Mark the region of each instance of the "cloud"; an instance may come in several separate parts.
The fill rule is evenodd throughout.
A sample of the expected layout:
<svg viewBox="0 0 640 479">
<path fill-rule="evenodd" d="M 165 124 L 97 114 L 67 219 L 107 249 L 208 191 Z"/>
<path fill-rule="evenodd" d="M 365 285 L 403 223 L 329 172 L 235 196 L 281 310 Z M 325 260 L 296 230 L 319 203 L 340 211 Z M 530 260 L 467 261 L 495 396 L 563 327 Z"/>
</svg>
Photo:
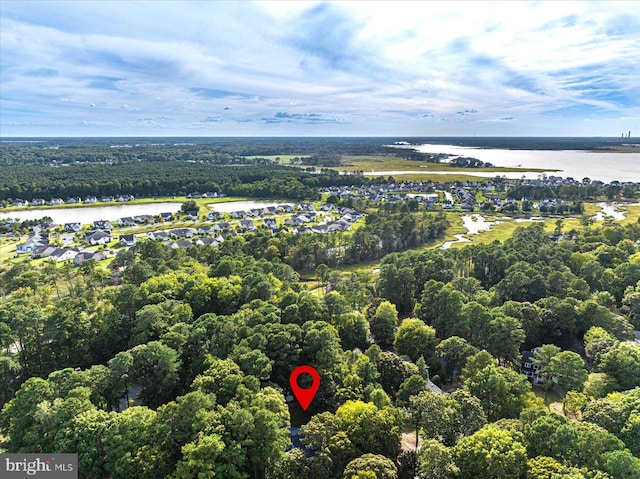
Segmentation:
<svg viewBox="0 0 640 479">
<path fill-rule="evenodd" d="M 219 116 L 209 116 L 199 122 L 204 123 L 215 123 L 223 121 L 223 119 Z"/>
<path fill-rule="evenodd" d="M 335 123 L 339 120 L 316 113 L 296 113 L 278 112 L 272 117 L 261 119 L 266 123 L 294 123 L 296 122 L 309 124 L 328 123 Z"/>
<path fill-rule="evenodd" d="M 3 135 L 40 135 L 48 131 L 28 125 L 50 125 L 50 135 L 100 133 L 100 125 L 90 125 L 99 109 L 102 121 L 116 125 L 125 134 L 143 133 L 160 125 L 172 134 L 186 134 L 201 129 L 203 123 L 217 123 L 220 134 L 286 134 L 390 135 L 459 134 L 473 131 L 480 122 L 502 134 L 519 133 L 534 134 L 550 130 L 560 135 L 606 134 L 610 120 L 629 118 L 629 128 L 640 130 L 635 114 L 640 107 L 639 11 L 625 3 L 567 2 L 468 3 L 463 7 L 445 2 L 369 2 L 364 9 L 359 2 L 109 2 L 24 2 L 5 0 L 0 17 L 0 68 L 2 75 L 0 126 Z M 592 118 L 588 128 L 573 119 Z M 233 119 L 222 113 L 233 109 Z M 137 120 L 148 117 L 153 124 Z"/>
<path fill-rule="evenodd" d="M 463 116 L 472 114 L 479 113 L 479 111 L 474 109 L 464 109 L 466 110 L 456 112 L 457 115 L 459 115 Z"/>
<path fill-rule="evenodd" d="M 504 117 L 492 118 L 480 120 L 481 122 L 490 123 L 502 123 L 516 121 L 513 116 L 506 116 Z"/>
</svg>

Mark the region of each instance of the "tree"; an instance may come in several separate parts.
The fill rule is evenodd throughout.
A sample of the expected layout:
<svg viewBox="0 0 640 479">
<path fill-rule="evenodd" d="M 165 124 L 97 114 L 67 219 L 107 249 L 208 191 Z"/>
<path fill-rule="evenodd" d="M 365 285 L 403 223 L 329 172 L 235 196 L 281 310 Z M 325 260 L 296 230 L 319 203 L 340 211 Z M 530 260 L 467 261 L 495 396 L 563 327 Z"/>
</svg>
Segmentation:
<svg viewBox="0 0 640 479">
<path fill-rule="evenodd" d="M 295 448 L 286 452 L 283 457 L 273 463 L 273 464 L 269 469 L 268 479 L 293 479 L 306 478 L 310 476 L 309 466 L 307 463 L 307 459 L 301 449 Z"/>
<path fill-rule="evenodd" d="M 600 370 L 608 374 L 616 380 L 621 390 L 626 390 L 631 389 L 640 385 L 640 347 L 626 342 L 615 344 L 602 358 L 600 366 Z"/>
<path fill-rule="evenodd" d="M 544 380 L 543 386 L 545 391 L 544 401 L 546 402 L 549 390 L 553 387 L 552 375 L 549 370 L 552 358 L 559 354 L 561 350 L 560 348 L 552 344 L 545 344 L 538 348 L 534 353 L 533 363 L 539 366 L 538 373 Z"/>
<path fill-rule="evenodd" d="M 588 372 L 581 357 L 578 354 L 571 351 L 563 351 L 552 357 L 548 369 L 549 374 L 553 377 L 560 388 L 565 391 L 575 390 L 581 392 L 588 377 Z"/>
<path fill-rule="evenodd" d="M 144 345 L 137 346 L 131 350 L 133 361 L 131 372 L 132 379 L 140 383 L 143 388 L 138 397 L 144 404 L 155 408 L 174 398 L 178 381 L 178 371 L 180 364 L 176 351 L 160 342 L 153 341 Z"/>
<path fill-rule="evenodd" d="M 372 403 L 365 403 L 361 401 L 348 401 L 336 410 L 336 416 L 341 422 L 343 429 L 356 449 L 362 453 L 379 454 L 391 458 L 395 458 L 400 450 L 400 428 L 399 419 L 392 409 L 387 407 L 380 409 Z"/>
<path fill-rule="evenodd" d="M 199 209 L 198 205 L 197 205 L 196 201 L 192 200 L 187 200 L 186 202 L 182 203 L 180 211 L 185 214 L 191 211 L 196 211 L 196 213 Z"/>
<path fill-rule="evenodd" d="M 514 358 L 518 357 L 521 345 L 525 339 L 525 334 L 520 322 L 515 318 L 501 314 L 498 314 L 489 324 L 490 335 L 487 341 L 487 350 L 495 357 L 499 358 L 503 365 L 509 363 Z"/>
<path fill-rule="evenodd" d="M 471 394 L 478 398 L 489 421 L 494 421 L 501 418 L 516 418 L 523 407 L 526 393 L 531 392 L 531 386 L 524 376 L 513 370 L 496 365 L 494 361 L 488 353 L 481 352 L 470 357 L 463 372 L 464 386 Z"/>
<path fill-rule="evenodd" d="M 590 373 L 583 389 L 584 393 L 591 397 L 598 399 L 604 397 L 608 394 L 617 390 L 619 387 L 615 379 L 605 373 Z"/>
<path fill-rule="evenodd" d="M 401 406 L 408 405 L 411 397 L 417 395 L 426 389 L 427 383 L 425 379 L 418 374 L 414 374 L 405 380 L 401 385 L 398 391 L 397 396 L 397 404 Z"/>
<path fill-rule="evenodd" d="M 436 329 L 438 336 L 442 339 L 452 335 L 467 336 L 468 323 L 462 315 L 462 310 L 465 298 L 463 294 L 449 285 L 445 285 L 439 281 L 430 280 L 425 283 L 421 296 L 420 302 L 416 305 L 415 312 L 416 317 L 422 320 Z"/>
<path fill-rule="evenodd" d="M 211 478 L 222 478 L 220 466 L 217 462 L 221 453 L 225 447 L 224 443 L 217 434 L 200 436 L 196 441 L 188 443 L 182 447 L 182 459 L 178 461 L 174 475 L 175 479 L 196 479 L 204 477 Z"/>
<path fill-rule="evenodd" d="M 445 361 L 445 370 L 449 378 L 453 379 L 454 374 L 460 374 L 468 358 L 478 352 L 476 348 L 468 343 L 466 339 L 455 336 L 451 336 L 438 344 L 435 349 L 435 353 L 437 357 Z M 445 377 L 445 382 L 448 377 Z"/>
<path fill-rule="evenodd" d="M 393 353 L 387 352 L 380 353 L 375 361 L 375 366 L 379 373 L 379 381 L 385 391 L 390 395 L 394 397 L 403 382 L 412 375 L 418 372 L 417 366 L 412 363 L 403 361 L 400 357 Z"/>
<path fill-rule="evenodd" d="M 394 346 L 398 353 L 402 355 L 408 355 L 414 362 L 420 357 L 432 357 L 437 342 L 435 329 L 426 325 L 423 321 L 413 318 L 404 320 L 398 329 L 395 337 Z"/>
<path fill-rule="evenodd" d="M 555 459 L 545 456 L 538 456 L 527 461 L 527 470 L 526 479 L 584 479 L 585 476 L 577 469 L 568 467 L 559 462 Z"/>
<path fill-rule="evenodd" d="M 165 435 L 156 420 L 156 412 L 150 409 L 136 406 L 129 408 L 113 417 L 111 424 L 102 438 L 102 448 L 104 452 L 104 462 L 108 477 L 123 478 L 134 477 L 144 479 L 151 479 L 165 476 L 170 472 L 168 459 L 166 451 L 161 446 Z"/>
<path fill-rule="evenodd" d="M 485 427 L 472 435 L 464 438 L 454 447 L 455 461 L 460 470 L 460 477 L 469 479 L 481 477 L 485 478 L 506 479 L 521 477 L 526 470 L 527 455 L 525 447 L 519 442 L 515 441 L 510 433 L 504 430 L 489 426 Z"/>
<path fill-rule="evenodd" d="M 601 469 L 615 478 L 636 479 L 640 479 L 640 458 L 634 456 L 626 450 L 624 451 L 617 450 L 603 454 L 602 458 L 604 462 Z"/>
<path fill-rule="evenodd" d="M 377 479 L 396 479 L 398 478 L 396 465 L 391 460 L 384 456 L 373 454 L 365 454 L 348 463 L 344 471 L 343 478 L 346 479 L 351 479 L 354 477 L 368 477 L 360 475 L 363 472 L 373 472 Z"/>
<path fill-rule="evenodd" d="M 398 323 L 398 314 L 395 306 L 387 301 L 383 301 L 376 310 L 375 314 L 370 320 L 370 327 L 371 333 L 374 339 L 380 346 L 385 347 L 389 346 L 393 343 Z"/>
<path fill-rule="evenodd" d="M 349 351 L 358 348 L 362 350 L 366 349 L 370 344 L 369 324 L 361 313 L 354 312 L 339 315 L 332 323 L 336 328 L 340 337 L 342 347 L 345 351 Z"/>
<path fill-rule="evenodd" d="M 634 412 L 629 416 L 625 425 L 620 432 L 620 437 L 635 456 L 640 456 L 640 413 Z"/>
<path fill-rule="evenodd" d="M 452 449 L 446 447 L 436 440 L 432 439 L 426 439 L 422 445 L 418 457 L 417 476 L 421 479 L 454 479 L 458 477 L 459 470 L 454 461 Z"/>
</svg>

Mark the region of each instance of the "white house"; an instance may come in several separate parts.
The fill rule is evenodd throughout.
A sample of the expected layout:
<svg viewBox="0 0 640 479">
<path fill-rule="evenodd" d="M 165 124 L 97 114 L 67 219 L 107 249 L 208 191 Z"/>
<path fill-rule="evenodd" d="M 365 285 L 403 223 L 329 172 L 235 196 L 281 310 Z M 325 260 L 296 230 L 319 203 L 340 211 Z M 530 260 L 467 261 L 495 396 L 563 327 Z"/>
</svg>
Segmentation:
<svg viewBox="0 0 640 479">
<path fill-rule="evenodd" d="M 66 223 L 64 226 L 64 230 L 68 232 L 78 233 L 81 229 L 81 224 L 77 222 L 73 222 L 75 223 Z"/>
<path fill-rule="evenodd" d="M 86 237 L 87 242 L 92 245 L 97 245 L 109 243 L 111 240 L 111 236 L 110 234 L 100 230 L 97 230 L 92 233 Z"/>
<path fill-rule="evenodd" d="M 78 250 L 74 249 L 55 248 L 57 249 L 50 255 L 50 259 L 59 262 L 61 262 L 74 259 L 77 254 L 78 254 Z"/>
<path fill-rule="evenodd" d="M 123 246 L 133 246 L 136 242 L 135 238 L 133 234 L 127 234 L 125 235 L 121 235 L 119 238 L 119 244 Z"/>
<path fill-rule="evenodd" d="M 256 228 L 252 220 L 240 220 L 238 223 L 238 228 L 243 230 L 254 231 L 255 231 Z"/>
<path fill-rule="evenodd" d="M 41 236 L 36 234 L 30 237 L 23 243 L 17 245 L 15 250 L 19 253 L 31 253 L 39 247 L 46 245 L 48 243 Z"/>
</svg>

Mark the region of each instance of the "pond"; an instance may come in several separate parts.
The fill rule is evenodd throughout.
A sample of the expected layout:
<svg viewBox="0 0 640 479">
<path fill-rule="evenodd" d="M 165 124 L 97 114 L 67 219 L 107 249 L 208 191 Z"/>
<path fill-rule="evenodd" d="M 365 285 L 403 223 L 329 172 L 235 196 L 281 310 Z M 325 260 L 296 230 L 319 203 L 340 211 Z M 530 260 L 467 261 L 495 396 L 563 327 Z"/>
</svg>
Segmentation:
<svg viewBox="0 0 640 479">
<path fill-rule="evenodd" d="M 34 208 L 27 207 L 23 209 L 6 212 L 0 212 L 0 220 L 12 218 L 16 218 L 22 221 L 29 220 L 35 220 L 47 216 L 51 217 L 54 224 L 60 224 L 78 222 L 85 224 L 89 224 L 95 221 L 102 220 L 115 221 L 122 217 L 131 217 L 141 215 L 158 215 L 164 212 L 176 212 L 181 208 L 181 203 L 175 202 L 164 202 L 160 203 L 136 204 L 123 204 L 104 206 L 81 207 L 52 209 Z"/>
</svg>

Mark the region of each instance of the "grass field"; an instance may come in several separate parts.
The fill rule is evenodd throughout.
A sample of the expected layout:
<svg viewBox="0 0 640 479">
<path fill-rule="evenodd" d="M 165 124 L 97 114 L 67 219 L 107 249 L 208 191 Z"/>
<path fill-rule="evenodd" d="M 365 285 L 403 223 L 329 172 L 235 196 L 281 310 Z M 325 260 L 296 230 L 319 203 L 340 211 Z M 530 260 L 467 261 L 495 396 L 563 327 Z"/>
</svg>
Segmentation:
<svg viewBox="0 0 640 479">
<path fill-rule="evenodd" d="M 430 163 L 393 157 L 379 156 L 343 156 L 343 162 L 344 166 L 333 168 L 340 171 L 357 171 L 362 170 L 366 172 L 373 170 L 379 171 L 396 170 L 403 170 L 407 171 L 424 170 L 426 174 L 430 171 L 445 171 L 458 172 L 468 174 L 473 174 L 473 172 L 496 172 L 497 174 L 507 172 L 543 172 L 552 170 L 538 169 L 512 168 L 497 167 L 491 168 L 456 168 L 444 163 Z"/>
</svg>

